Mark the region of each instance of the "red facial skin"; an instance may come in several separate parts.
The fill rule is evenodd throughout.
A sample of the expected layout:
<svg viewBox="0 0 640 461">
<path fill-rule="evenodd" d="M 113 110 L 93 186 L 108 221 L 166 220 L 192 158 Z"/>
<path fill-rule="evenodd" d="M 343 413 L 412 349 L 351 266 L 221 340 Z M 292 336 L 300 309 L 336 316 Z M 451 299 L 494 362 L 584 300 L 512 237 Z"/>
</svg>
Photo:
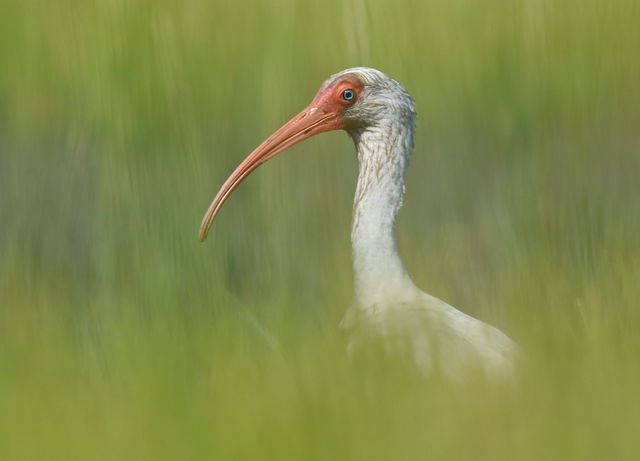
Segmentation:
<svg viewBox="0 0 640 461">
<path fill-rule="evenodd" d="M 360 80 L 353 76 L 345 76 L 329 87 L 317 93 L 311 104 L 279 129 L 252 152 L 236 169 L 225 182 L 217 194 L 206 213 L 201 224 L 199 232 L 199 238 L 202 242 L 206 237 L 213 221 L 225 201 L 234 189 L 253 171 L 259 166 L 288 148 L 310 137 L 323 132 L 346 128 L 341 115 L 346 108 L 356 102 L 360 96 L 364 86 Z M 355 96 L 350 100 L 344 100 L 343 93 L 348 89 L 353 90 Z"/>
</svg>

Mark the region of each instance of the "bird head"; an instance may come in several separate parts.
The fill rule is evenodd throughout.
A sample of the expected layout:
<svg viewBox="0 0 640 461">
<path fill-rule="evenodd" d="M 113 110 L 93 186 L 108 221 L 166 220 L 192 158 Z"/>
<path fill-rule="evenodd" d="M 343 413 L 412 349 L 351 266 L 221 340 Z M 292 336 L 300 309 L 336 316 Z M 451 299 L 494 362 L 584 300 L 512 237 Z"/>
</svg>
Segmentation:
<svg viewBox="0 0 640 461">
<path fill-rule="evenodd" d="M 256 168 L 286 149 L 312 136 L 327 131 L 345 129 L 356 141 L 363 132 L 397 122 L 407 124 L 413 129 L 415 114 L 413 107 L 414 101 L 400 84 L 383 73 L 373 68 L 358 67 L 345 70 L 328 78 L 322 85 L 310 104 L 268 138 L 249 155 L 236 169 L 225 182 L 214 199 L 206 213 L 201 224 L 199 234 L 200 241 L 205 239 L 215 217 L 230 194 Z"/>
<path fill-rule="evenodd" d="M 377 128 L 390 123 L 398 122 L 413 125 L 415 118 L 414 101 L 402 85 L 382 72 L 372 68 L 358 67 L 345 70 L 328 78 L 322 85 L 310 107 L 315 103 L 319 107 L 330 98 L 334 100 L 342 100 L 342 109 L 339 115 L 342 123 L 341 127 L 352 135 L 371 128 Z"/>
</svg>

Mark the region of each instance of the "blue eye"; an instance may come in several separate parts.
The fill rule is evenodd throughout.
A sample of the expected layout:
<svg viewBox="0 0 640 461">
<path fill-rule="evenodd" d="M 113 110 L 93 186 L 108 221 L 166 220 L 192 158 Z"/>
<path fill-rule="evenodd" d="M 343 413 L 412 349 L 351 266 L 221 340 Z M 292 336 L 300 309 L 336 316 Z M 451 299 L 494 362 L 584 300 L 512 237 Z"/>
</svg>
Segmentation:
<svg viewBox="0 0 640 461">
<path fill-rule="evenodd" d="M 351 89 L 346 89 L 342 94 L 342 98 L 347 101 L 349 101 L 353 100 L 355 96 L 355 92 Z"/>
</svg>

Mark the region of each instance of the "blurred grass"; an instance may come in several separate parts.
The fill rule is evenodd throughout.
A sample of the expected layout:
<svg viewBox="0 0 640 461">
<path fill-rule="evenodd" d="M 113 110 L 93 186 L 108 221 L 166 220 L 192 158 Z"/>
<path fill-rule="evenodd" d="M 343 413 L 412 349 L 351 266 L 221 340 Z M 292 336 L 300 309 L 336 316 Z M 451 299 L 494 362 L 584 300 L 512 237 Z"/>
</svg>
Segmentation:
<svg viewBox="0 0 640 461">
<path fill-rule="evenodd" d="M 303 2 L 101 1 L 4 1 L 0 3 L 0 431 L 0 459 L 635 459 L 639 456 L 640 320 L 640 131 L 640 5 L 636 1 L 458 0 L 451 2 Z M 199 220 L 222 181 L 244 155 L 310 100 L 325 76 L 355 64 L 378 67 L 403 83 L 418 102 L 418 134 L 398 229 L 401 251 L 419 287 L 510 333 L 528 354 L 518 384 L 510 394 L 475 382 L 458 387 L 413 376 L 412 371 L 382 358 L 373 365 L 348 362 L 337 323 L 352 300 L 348 222 L 357 166 L 351 143 L 344 134 L 327 134 L 298 147 L 258 171 L 233 195 L 203 246 L 196 239 Z"/>
</svg>

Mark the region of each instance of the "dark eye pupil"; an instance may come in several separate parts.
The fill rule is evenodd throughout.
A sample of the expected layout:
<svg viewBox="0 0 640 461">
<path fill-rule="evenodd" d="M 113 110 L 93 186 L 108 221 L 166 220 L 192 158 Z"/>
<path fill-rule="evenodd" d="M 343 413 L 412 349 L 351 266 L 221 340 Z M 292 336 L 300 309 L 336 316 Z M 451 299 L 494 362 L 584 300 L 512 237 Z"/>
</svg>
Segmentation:
<svg viewBox="0 0 640 461">
<path fill-rule="evenodd" d="M 353 90 L 349 89 L 348 89 L 344 91 L 342 95 L 344 100 L 349 101 L 353 99 L 355 95 Z"/>
</svg>

